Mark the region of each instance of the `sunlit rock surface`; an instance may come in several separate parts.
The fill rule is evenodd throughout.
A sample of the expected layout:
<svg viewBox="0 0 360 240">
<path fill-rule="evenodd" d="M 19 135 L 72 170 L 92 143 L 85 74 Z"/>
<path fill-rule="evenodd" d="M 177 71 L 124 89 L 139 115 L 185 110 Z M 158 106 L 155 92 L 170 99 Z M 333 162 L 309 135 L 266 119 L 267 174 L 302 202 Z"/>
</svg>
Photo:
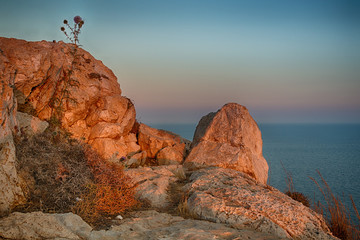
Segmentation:
<svg viewBox="0 0 360 240">
<path fill-rule="evenodd" d="M 184 170 L 181 165 L 170 165 L 168 166 L 163 166 L 147 167 L 128 169 L 124 172 L 132 179 L 134 185 L 137 185 L 136 190 L 135 196 L 141 201 L 145 201 L 151 206 L 157 209 L 162 209 L 167 208 L 170 204 L 171 198 L 169 192 L 170 185 L 178 181 L 180 177 L 185 177 Z"/>
<path fill-rule="evenodd" d="M 128 147 L 129 140 L 127 137 L 134 125 L 136 114 L 134 106 L 129 99 L 121 96 L 121 90 L 116 77 L 111 70 L 104 65 L 101 61 L 97 60 L 87 52 L 80 48 L 74 51 L 74 45 L 61 42 L 28 42 L 23 40 L 4 38 L 0 37 L 0 71 L 1 79 L 12 80 L 16 88 L 18 98 L 28 105 L 23 110 L 31 112 L 43 120 L 50 120 L 53 111 L 51 107 L 56 99 L 63 99 L 62 104 L 63 112 L 62 119 L 62 126 L 77 138 L 92 144 L 101 155 L 107 158 L 111 156 L 119 157 L 124 156 L 133 151 L 137 151 L 140 147 L 133 147 L 137 143 L 132 140 L 132 146 Z M 77 86 L 70 86 L 62 79 L 72 79 L 77 82 Z M 69 93 L 68 97 L 62 97 Z"/>
<path fill-rule="evenodd" d="M 186 166 L 193 168 L 197 168 L 205 166 L 216 166 L 233 169 L 246 173 L 257 180 L 262 183 L 266 183 L 268 176 L 268 165 L 262 154 L 262 142 L 261 133 L 256 123 L 245 107 L 235 103 L 228 103 L 215 113 L 211 113 L 203 117 L 198 124 L 195 132 L 191 151 L 185 162 Z"/>
<path fill-rule="evenodd" d="M 39 212 L 27 213 L 13 213 L 7 218 L 1 219 L 0 224 L 0 237 L 7 239 L 20 240 L 45 239 L 69 239 L 76 240 L 80 239 L 95 240 L 150 240 L 167 239 L 171 240 L 196 239 L 226 239 L 228 240 L 239 239 L 264 240 L 279 239 L 275 236 L 245 229 L 240 230 L 231 228 L 225 225 L 211 222 L 187 219 L 177 216 L 172 216 L 166 213 L 159 213 L 150 209 L 150 211 L 134 212 L 131 217 L 119 221 L 108 230 L 103 230 L 95 231 L 77 215 L 71 213 L 61 214 L 48 214 Z"/>
<path fill-rule="evenodd" d="M 194 213 L 201 219 L 215 222 L 226 223 L 236 228 L 250 228 L 258 231 L 275 235 L 281 238 L 306 239 L 335 239 L 331 234 L 322 216 L 316 213 L 301 203 L 294 200 L 272 187 L 260 184 L 255 181 L 247 175 L 231 169 L 214 167 L 206 169 L 202 169 L 193 173 L 190 178 L 190 181 L 185 188 L 189 193 L 187 202 L 189 210 Z"/>
<path fill-rule="evenodd" d="M 142 151 L 146 151 L 148 159 L 149 158 L 157 159 L 161 162 L 159 163 L 164 165 L 169 164 L 179 164 L 183 161 L 186 150 L 186 145 L 188 141 L 173 133 L 167 131 L 155 129 L 144 124 L 140 124 L 139 131 L 138 141 Z"/>
</svg>

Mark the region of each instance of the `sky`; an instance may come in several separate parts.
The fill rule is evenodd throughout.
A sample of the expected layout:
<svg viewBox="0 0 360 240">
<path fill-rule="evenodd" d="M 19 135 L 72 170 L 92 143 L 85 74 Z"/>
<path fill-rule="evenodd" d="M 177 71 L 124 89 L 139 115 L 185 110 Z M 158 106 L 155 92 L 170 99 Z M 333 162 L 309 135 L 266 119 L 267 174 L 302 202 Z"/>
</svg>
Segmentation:
<svg viewBox="0 0 360 240">
<path fill-rule="evenodd" d="M 86 21 L 79 37 L 81 46 L 114 71 L 124 95 L 130 98 L 135 104 L 138 121 L 146 123 L 196 123 L 203 115 L 216 111 L 228 102 L 235 102 L 247 107 L 257 123 L 360 123 L 360 1 L 355 0 L 179 0 L 48 0 L 0 0 L 0 36 L 24 39 L 30 41 L 52 40 L 67 41 L 60 28 L 64 19 L 70 20 L 78 14 Z"/>
</svg>

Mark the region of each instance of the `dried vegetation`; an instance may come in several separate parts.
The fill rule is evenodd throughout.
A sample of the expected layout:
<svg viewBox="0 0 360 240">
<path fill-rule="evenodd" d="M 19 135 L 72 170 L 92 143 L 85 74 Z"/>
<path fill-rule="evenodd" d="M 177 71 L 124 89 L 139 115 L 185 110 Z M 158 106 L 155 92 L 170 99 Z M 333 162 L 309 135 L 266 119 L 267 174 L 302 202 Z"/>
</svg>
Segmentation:
<svg viewBox="0 0 360 240">
<path fill-rule="evenodd" d="M 134 189 L 130 184 L 131 179 L 126 176 L 121 166 L 109 163 L 103 159 L 89 146 L 72 139 L 64 132 L 48 129 L 44 133 L 36 135 L 32 137 L 21 136 L 16 139 L 17 169 L 21 177 L 25 180 L 26 186 L 23 187 L 27 194 L 28 202 L 24 205 L 18 207 L 13 210 L 25 212 L 37 211 L 62 213 L 71 211 L 78 214 L 86 221 L 94 226 L 103 226 L 107 224 L 107 220 L 112 217 L 125 212 L 138 204 L 134 197 Z"/>
</svg>

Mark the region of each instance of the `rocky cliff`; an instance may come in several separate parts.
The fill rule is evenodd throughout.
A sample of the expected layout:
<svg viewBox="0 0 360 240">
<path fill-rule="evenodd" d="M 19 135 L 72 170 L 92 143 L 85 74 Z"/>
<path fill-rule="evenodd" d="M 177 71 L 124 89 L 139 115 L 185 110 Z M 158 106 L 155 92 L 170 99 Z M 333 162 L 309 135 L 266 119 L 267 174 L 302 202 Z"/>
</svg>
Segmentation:
<svg viewBox="0 0 360 240">
<path fill-rule="evenodd" d="M 275 189 L 267 185 L 268 165 L 262 154 L 261 131 L 245 107 L 235 103 L 226 104 L 216 112 L 204 116 L 198 124 L 192 143 L 172 133 L 136 123 L 135 107 L 129 99 L 121 95 L 121 90 L 114 73 L 84 50 L 62 42 L 30 42 L 14 39 L 0 38 L 0 108 L 0 214 L 6 214 L 16 205 L 26 200 L 23 182 L 16 171 L 16 160 L 13 136 L 19 134 L 31 135 L 46 128 L 48 124 L 42 120 L 50 121 L 54 125 L 59 124 L 76 138 L 92 145 L 105 159 L 128 167 L 125 173 L 133 179 L 137 199 L 147 203 L 152 210 L 132 213 L 125 220 L 114 219 L 112 227 L 107 231 L 95 231 L 76 214 L 52 214 L 37 212 L 24 214 L 15 212 L 0 220 L 0 238 L 15 239 L 189 239 L 334 239 L 321 216 Z M 158 212 L 154 210 L 185 215 L 199 220 L 189 219 Z"/>
<path fill-rule="evenodd" d="M 60 42 L 28 42 L 23 40 L 0 38 L 0 75 L 3 81 L 8 81 L 15 89 L 16 97 L 22 111 L 26 111 L 44 120 L 49 120 L 55 116 L 62 126 L 75 137 L 91 144 L 104 158 L 109 158 L 114 155 L 120 157 L 139 150 L 140 148 L 136 143 L 136 138 L 130 132 L 135 122 L 136 114 L 134 106 L 128 98 L 121 96 L 121 90 L 116 77 L 111 70 L 84 50 L 73 45 Z"/>
</svg>

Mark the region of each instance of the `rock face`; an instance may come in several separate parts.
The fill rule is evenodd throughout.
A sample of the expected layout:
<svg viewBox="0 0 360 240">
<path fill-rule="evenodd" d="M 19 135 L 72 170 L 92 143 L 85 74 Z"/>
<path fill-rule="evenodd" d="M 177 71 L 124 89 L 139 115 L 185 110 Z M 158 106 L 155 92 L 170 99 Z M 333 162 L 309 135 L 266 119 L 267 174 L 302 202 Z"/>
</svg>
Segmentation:
<svg viewBox="0 0 360 240">
<path fill-rule="evenodd" d="M 268 165 L 262 154 L 262 142 L 261 133 L 256 123 L 250 115 L 248 111 L 245 107 L 235 103 L 229 103 L 222 107 L 218 112 L 208 114 L 201 119 L 197 127 L 195 132 L 191 151 L 185 162 L 187 167 L 194 168 L 205 166 L 215 166 L 233 169 L 246 173 L 260 182 L 266 184 L 268 175 Z"/>
<path fill-rule="evenodd" d="M 278 236 L 280 238 L 303 239 L 336 239 L 331 234 L 322 217 L 299 202 L 292 199 L 274 188 L 259 184 L 247 175 L 234 170 L 214 167 L 194 172 L 190 178 L 190 182 L 185 187 L 189 193 L 187 202 L 189 211 L 196 214 L 199 218 L 214 222 L 226 223 L 236 228 L 250 228 L 262 232 Z"/>
<path fill-rule="evenodd" d="M 49 125 L 49 123 L 45 121 L 42 121 L 38 118 L 22 112 L 18 112 L 16 113 L 16 117 L 18 124 L 18 128 L 21 134 L 26 134 L 27 136 L 31 136 L 35 134 L 44 132 Z"/>
<path fill-rule="evenodd" d="M 136 190 L 136 197 L 141 201 L 146 201 L 152 207 L 158 209 L 166 209 L 170 205 L 170 201 L 169 190 L 170 185 L 181 179 L 178 179 L 186 176 L 185 175 L 184 170 L 181 165 L 172 165 L 168 166 L 148 167 L 133 169 L 127 169 L 126 173 L 132 180 L 135 185 L 137 185 Z"/>
<path fill-rule="evenodd" d="M 0 84 L 0 215 L 1 215 L 9 211 L 11 207 L 24 201 L 25 200 L 23 191 L 21 187 L 22 182 L 19 178 L 15 166 L 16 162 L 15 147 L 13 139 L 13 132 L 16 133 L 18 128 L 16 118 L 17 103 L 14 97 L 13 84 L 13 76 L 4 72 L 4 68 L 0 64 L 0 77 L 1 75 Z M 4 57 L 0 53 L 0 61 L 3 61 Z"/>
<path fill-rule="evenodd" d="M 204 221 L 185 219 L 180 217 L 158 212 L 152 210 L 132 213 L 132 217 L 118 222 L 118 225 L 112 227 L 108 230 L 95 231 L 77 215 L 71 213 L 61 214 L 47 214 L 39 212 L 29 213 L 13 213 L 8 217 L 3 219 L 0 223 L 0 238 L 19 240 L 46 239 L 72 239 L 76 240 L 80 239 L 95 240 L 115 240 L 119 239 L 126 240 L 150 240 L 167 239 L 171 240 L 196 239 L 253 239 L 264 240 L 277 239 L 274 236 L 250 230 L 239 230 L 231 228 L 221 224 Z"/>
<path fill-rule="evenodd" d="M 125 156 L 129 153 L 139 150 L 135 140 L 129 134 L 134 124 L 136 114 L 134 106 L 130 100 L 121 96 L 121 89 L 113 72 L 81 48 L 76 48 L 72 45 L 61 42 L 56 43 L 43 41 L 39 42 L 30 42 L 14 39 L 0 38 L 0 73 L 1 79 L 11 80 L 16 87 L 18 99 L 27 104 L 27 109 L 43 120 L 49 120 L 57 109 L 64 128 L 68 130 L 75 137 L 91 144 L 100 154 L 106 158 L 113 156 L 118 157 Z"/>
<path fill-rule="evenodd" d="M 148 126 L 144 124 L 140 124 L 139 131 L 138 141 L 142 151 L 146 151 L 148 158 L 157 159 L 159 163 L 163 165 L 174 164 L 181 164 L 184 158 L 186 151 L 186 144 L 188 144 L 188 140 L 184 139 L 177 135 L 167 131 L 155 129 Z"/>
</svg>

